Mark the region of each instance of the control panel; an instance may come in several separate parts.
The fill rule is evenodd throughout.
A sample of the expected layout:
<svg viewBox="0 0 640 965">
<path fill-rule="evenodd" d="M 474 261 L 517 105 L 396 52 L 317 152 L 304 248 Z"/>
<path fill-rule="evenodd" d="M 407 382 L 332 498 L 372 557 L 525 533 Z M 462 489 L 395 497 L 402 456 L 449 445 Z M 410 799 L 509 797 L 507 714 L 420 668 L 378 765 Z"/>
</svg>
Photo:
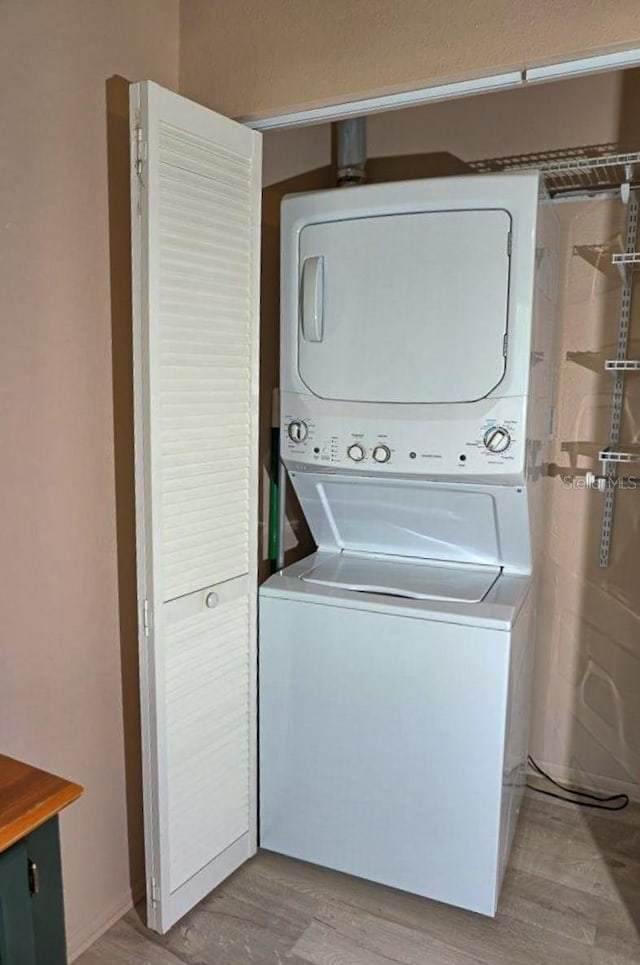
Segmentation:
<svg viewBox="0 0 640 965">
<path fill-rule="evenodd" d="M 523 429 L 524 407 L 522 398 L 497 399 L 487 403 L 487 411 L 478 418 L 477 408 L 465 419 L 462 406 L 447 406 L 448 412 L 433 413 L 433 418 L 376 419 L 371 417 L 351 417 L 347 414 L 325 415 L 323 411 L 315 411 L 300 396 L 286 394 L 283 398 L 282 455 L 289 468 L 309 468 L 421 475 L 454 475 L 459 478 L 481 475 L 518 476 L 524 472 L 525 437 Z"/>
</svg>

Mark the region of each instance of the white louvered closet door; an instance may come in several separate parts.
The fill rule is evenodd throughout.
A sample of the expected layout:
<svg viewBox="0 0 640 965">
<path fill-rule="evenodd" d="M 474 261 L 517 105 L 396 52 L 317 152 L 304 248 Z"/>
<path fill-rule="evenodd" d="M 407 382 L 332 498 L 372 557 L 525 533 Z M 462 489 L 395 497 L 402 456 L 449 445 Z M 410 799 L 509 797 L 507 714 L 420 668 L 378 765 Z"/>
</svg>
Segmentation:
<svg viewBox="0 0 640 965">
<path fill-rule="evenodd" d="M 148 922 L 162 933 L 256 850 L 256 598 L 259 236 L 260 230 L 261 143 L 259 134 L 146 81 L 131 88 L 136 487 L 141 686 Z"/>
</svg>

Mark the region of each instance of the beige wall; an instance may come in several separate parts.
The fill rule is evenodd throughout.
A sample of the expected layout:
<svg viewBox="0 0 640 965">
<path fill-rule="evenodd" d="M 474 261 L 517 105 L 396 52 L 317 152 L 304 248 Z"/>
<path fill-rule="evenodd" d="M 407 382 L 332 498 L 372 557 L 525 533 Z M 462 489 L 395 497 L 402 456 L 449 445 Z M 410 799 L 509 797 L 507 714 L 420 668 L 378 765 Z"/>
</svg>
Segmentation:
<svg viewBox="0 0 640 965">
<path fill-rule="evenodd" d="M 631 45 L 640 41 L 640 4 L 635 0 L 432 0 L 325 0 L 321 3 L 310 0 L 240 0 L 224 5 L 214 0 L 183 0 L 181 7 L 181 90 L 185 95 L 232 116 L 273 111 L 285 108 L 468 77 L 599 52 L 606 48 Z"/>
<path fill-rule="evenodd" d="M 112 210 L 113 227 L 119 234 L 124 262 L 110 277 L 106 80 L 116 73 L 135 80 L 150 77 L 175 89 L 178 70 L 178 1 L 172 0 L 5 0 L 0 6 L 1 123 L 4 137 L 0 204 L 3 248 L 0 260 L 0 437 L 2 445 L 0 551 L 0 746 L 6 752 L 84 784 L 85 796 L 62 816 L 62 835 L 68 930 L 72 952 L 130 903 L 132 881 L 142 882 L 139 783 L 136 773 L 135 692 L 129 623 L 121 639 L 117 564 L 111 309 L 126 305 L 128 293 L 109 289 L 113 279 L 126 280 L 129 257 L 126 220 Z M 121 142 L 119 150 L 111 146 L 112 196 L 127 204 L 127 170 Z M 123 531 L 120 554 L 132 590 L 132 547 Z M 125 761 L 132 775 L 129 783 L 131 824 L 128 828 Z M 125 755 L 123 696 L 129 721 L 128 759 Z M 123 113 L 110 130 L 127 138 Z M 130 440 L 128 415 L 123 416 L 118 435 Z M 127 341 L 114 331 L 114 340 L 126 357 Z M 132 509 L 122 491 L 123 512 Z M 127 667 L 124 690 L 120 665 Z"/>
<path fill-rule="evenodd" d="M 532 750 L 540 762 L 549 764 L 557 775 L 585 781 L 596 787 L 625 790 L 640 799 L 640 541 L 640 489 L 621 490 L 617 493 L 609 567 L 598 567 L 603 501 L 602 495 L 584 488 L 585 470 L 601 471 L 596 456 L 608 439 L 611 414 L 612 376 L 604 371 L 604 360 L 615 357 L 620 305 L 620 275 L 610 261 L 611 254 L 624 248 L 626 210 L 618 200 L 558 205 L 561 228 L 563 277 L 560 306 L 561 319 L 556 431 L 551 456 L 550 501 L 539 623 Z M 628 376 L 621 433 L 621 449 L 640 442 L 640 381 L 636 375 Z M 637 359 L 640 348 L 640 294 L 636 292 L 630 332 L 629 356 Z M 602 254 L 593 258 L 593 245 L 602 246 Z"/>
</svg>

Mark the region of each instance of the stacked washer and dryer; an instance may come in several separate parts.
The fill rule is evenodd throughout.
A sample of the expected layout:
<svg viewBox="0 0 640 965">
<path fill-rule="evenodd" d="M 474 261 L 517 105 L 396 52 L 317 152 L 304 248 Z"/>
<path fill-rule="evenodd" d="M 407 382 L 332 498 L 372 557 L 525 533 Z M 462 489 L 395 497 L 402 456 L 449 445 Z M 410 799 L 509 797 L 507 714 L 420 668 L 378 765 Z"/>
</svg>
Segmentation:
<svg viewBox="0 0 640 965">
<path fill-rule="evenodd" d="M 555 303 L 556 227 L 551 207 L 540 195 L 538 175 L 525 173 L 390 183 L 292 196 L 282 206 L 281 395 L 281 456 L 317 546 L 317 552 L 272 576 L 260 590 L 260 821 L 261 847 L 493 916 L 519 812 L 525 782 L 539 554 L 536 547 L 544 522 L 544 462 L 551 417 L 551 353 Z"/>
</svg>

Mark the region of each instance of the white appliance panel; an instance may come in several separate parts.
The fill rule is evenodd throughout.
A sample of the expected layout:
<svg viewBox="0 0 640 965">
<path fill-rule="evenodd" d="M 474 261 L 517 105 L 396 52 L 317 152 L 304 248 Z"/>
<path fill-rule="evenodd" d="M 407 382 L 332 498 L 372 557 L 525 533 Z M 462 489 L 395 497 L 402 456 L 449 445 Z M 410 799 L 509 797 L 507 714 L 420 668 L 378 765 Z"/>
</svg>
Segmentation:
<svg viewBox="0 0 640 965">
<path fill-rule="evenodd" d="M 325 399 L 395 403 L 467 403 L 485 397 L 501 382 L 505 369 L 511 218 L 507 210 L 436 211 L 332 221 L 304 226 L 299 236 L 300 292 L 300 330 L 298 338 L 299 376 L 313 394 Z"/>
<path fill-rule="evenodd" d="M 475 603 L 482 601 L 500 574 L 500 566 L 478 566 L 470 564 L 463 566 L 451 563 L 393 559 L 342 553 L 333 558 L 317 563 L 300 577 L 303 582 L 366 593 L 384 594 L 415 599 Z"/>
<path fill-rule="evenodd" d="M 487 399 L 473 406 L 450 404 L 424 407 L 353 404 L 348 407 L 343 403 L 326 401 L 291 393 L 282 393 L 281 400 L 283 430 L 281 446 L 282 457 L 289 469 L 323 469 L 375 472 L 385 476 L 396 475 L 440 478 L 447 477 L 463 481 L 515 484 L 524 482 L 526 442 L 525 431 L 526 397 Z M 358 463 L 352 456 L 354 446 L 362 447 L 361 459 Z M 503 435 L 496 448 L 494 434 L 497 428 Z"/>
<path fill-rule="evenodd" d="M 263 597 L 260 610 L 261 632 L 260 686 L 261 845 L 265 848 L 493 916 L 501 877 L 500 846 L 510 633 L 409 617 Z"/>
</svg>

